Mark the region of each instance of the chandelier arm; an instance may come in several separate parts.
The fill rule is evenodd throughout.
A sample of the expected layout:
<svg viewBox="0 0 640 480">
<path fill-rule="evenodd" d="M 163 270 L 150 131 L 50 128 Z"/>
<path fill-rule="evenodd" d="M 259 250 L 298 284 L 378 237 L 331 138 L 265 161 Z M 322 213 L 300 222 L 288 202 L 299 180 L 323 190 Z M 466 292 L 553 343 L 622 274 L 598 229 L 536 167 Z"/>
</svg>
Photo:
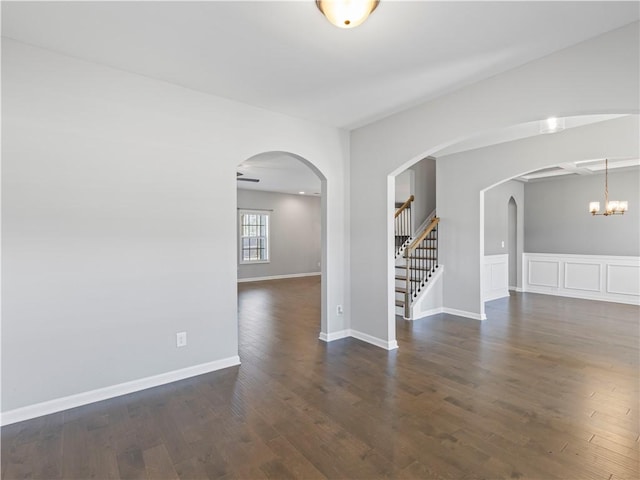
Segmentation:
<svg viewBox="0 0 640 480">
<path fill-rule="evenodd" d="M 605 213 L 609 212 L 608 211 L 609 206 L 608 195 L 608 159 L 609 158 L 605 159 Z"/>
</svg>

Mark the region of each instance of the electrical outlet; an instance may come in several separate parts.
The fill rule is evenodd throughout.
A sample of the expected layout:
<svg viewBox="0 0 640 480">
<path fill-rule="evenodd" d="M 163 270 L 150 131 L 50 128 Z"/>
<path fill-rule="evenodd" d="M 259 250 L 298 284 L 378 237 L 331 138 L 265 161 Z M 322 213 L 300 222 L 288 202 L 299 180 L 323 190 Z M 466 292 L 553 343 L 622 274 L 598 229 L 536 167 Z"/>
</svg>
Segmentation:
<svg viewBox="0 0 640 480">
<path fill-rule="evenodd" d="M 343 309 L 342 305 L 337 305 L 337 315 L 342 315 L 343 313 Z"/>
<path fill-rule="evenodd" d="M 505 243 L 503 240 L 501 243 L 501 247 L 504 248 L 505 247 Z"/>
<path fill-rule="evenodd" d="M 178 332 L 176 335 L 176 346 L 179 347 L 183 347 L 187 345 L 187 333 L 185 332 Z"/>
</svg>

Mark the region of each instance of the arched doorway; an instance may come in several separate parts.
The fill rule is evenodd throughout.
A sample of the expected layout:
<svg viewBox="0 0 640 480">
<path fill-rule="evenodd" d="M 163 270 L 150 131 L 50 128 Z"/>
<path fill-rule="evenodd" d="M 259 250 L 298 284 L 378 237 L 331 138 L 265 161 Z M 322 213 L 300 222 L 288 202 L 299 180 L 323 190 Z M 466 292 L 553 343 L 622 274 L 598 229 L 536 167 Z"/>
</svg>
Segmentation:
<svg viewBox="0 0 640 480">
<path fill-rule="evenodd" d="M 237 276 L 239 284 L 276 280 L 314 278 L 320 285 L 320 303 L 312 307 L 318 311 L 316 325 L 320 334 L 327 331 L 326 256 L 327 241 L 326 228 L 327 213 L 326 202 L 326 178 L 309 160 L 289 152 L 271 151 L 254 155 L 238 164 L 236 174 L 237 192 Z"/>
</svg>

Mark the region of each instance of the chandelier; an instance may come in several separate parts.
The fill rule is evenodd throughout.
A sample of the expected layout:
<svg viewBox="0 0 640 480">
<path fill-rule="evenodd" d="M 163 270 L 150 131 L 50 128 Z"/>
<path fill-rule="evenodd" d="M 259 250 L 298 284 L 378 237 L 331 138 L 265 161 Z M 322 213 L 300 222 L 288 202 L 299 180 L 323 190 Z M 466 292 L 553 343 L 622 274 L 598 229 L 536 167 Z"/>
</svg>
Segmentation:
<svg viewBox="0 0 640 480">
<path fill-rule="evenodd" d="M 628 210 L 628 201 L 618 201 L 614 200 L 610 201 L 608 197 L 608 159 L 605 159 L 605 210 L 603 213 L 599 213 L 600 209 L 600 202 L 589 202 L 589 210 L 592 215 L 602 215 L 606 216 L 619 214 L 622 215 Z"/>
</svg>

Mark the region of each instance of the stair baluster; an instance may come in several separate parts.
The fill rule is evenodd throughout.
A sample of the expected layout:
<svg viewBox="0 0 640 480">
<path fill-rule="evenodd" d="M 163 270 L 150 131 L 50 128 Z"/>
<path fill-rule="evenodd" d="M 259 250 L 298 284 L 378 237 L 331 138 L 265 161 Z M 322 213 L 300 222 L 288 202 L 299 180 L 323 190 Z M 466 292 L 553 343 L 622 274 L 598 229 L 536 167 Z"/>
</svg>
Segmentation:
<svg viewBox="0 0 640 480">
<path fill-rule="evenodd" d="M 404 314 L 405 318 L 410 318 L 410 310 L 413 302 L 438 267 L 438 239 L 437 226 L 440 219 L 436 216 L 422 233 L 404 249 L 405 264 L 406 288 L 404 306 Z"/>
<path fill-rule="evenodd" d="M 411 220 L 411 204 L 414 200 L 414 196 L 412 194 L 397 210 L 394 217 L 395 243 L 395 257 L 397 258 L 402 252 L 403 247 L 405 247 L 411 237 L 411 227 L 412 229 Z"/>
</svg>

